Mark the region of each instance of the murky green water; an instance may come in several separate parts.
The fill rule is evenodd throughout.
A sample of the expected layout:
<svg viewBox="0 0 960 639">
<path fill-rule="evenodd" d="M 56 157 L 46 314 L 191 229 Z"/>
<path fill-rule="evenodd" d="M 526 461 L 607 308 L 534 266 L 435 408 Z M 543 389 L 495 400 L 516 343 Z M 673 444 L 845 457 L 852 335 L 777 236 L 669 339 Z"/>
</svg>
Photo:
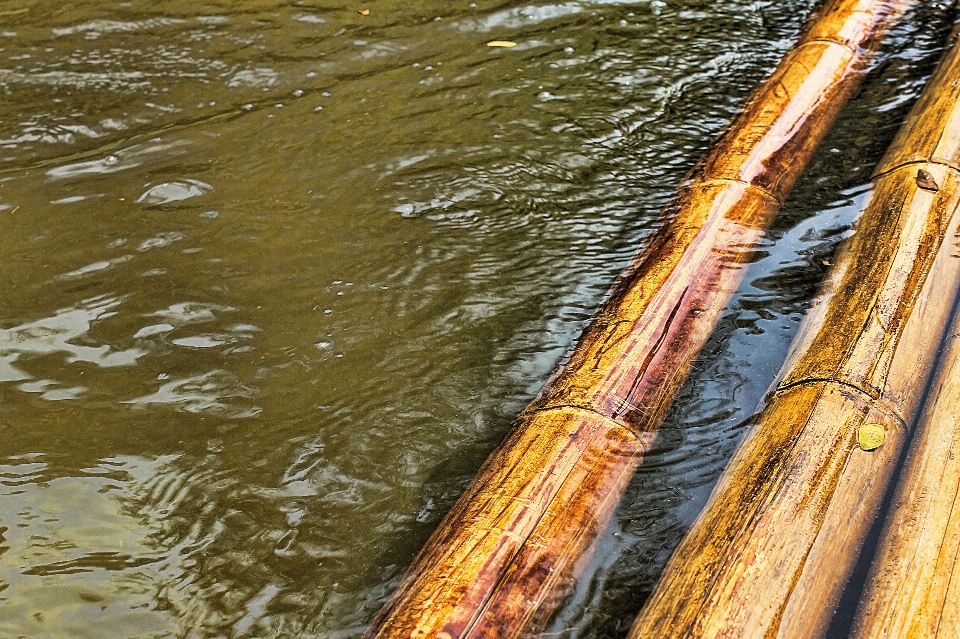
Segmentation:
<svg viewBox="0 0 960 639">
<path fill-rule="evenodd" d="M 0 637 L 193 638 L 356 637 L 387 596 L 416 551 L 571 343 L 684 174 L 792 42 L 812 1 L 574 0 L 567 2 L 147 2 L 93 3 L 0 0 L 0 624 Z M 937 58 L 954 15 L 944 6 L 926 2 L 898 27 L 875 72 L 845 113 L 775 226 L 671 415 L 650 461 L 636 479 L 583 579 L 549 629 L 561 637 L 612 637 L 625 632 L 673 545 L 693 518 L 773 377 L 837 242 L 851 226 L 869 174 Z M 512 50 L 487 48 L 493 38 L 519 42 Z"/>
</svg>

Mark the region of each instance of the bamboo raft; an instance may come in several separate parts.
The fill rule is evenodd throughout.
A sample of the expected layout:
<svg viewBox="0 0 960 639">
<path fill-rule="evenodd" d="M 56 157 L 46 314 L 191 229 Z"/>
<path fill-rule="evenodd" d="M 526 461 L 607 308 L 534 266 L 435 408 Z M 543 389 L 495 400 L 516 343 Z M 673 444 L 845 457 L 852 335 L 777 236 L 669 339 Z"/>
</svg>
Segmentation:
<svg viewBox="0 0 960 639">
<path fill-rule="evenodd" d="M 814 11 L 796 44 L 765 82 L 752 93 L 744 109 L 693 171 L 663 216 L 658 229 L 621 277 L 569 356 L 481 468 L 476 479 L 439 525 L 391 598 L 370 625 L 365 638 L 414 638 L 519 637 L 542 629 L 584 563 L 596 534 L 606 526 L 626 485 L 651 444 L 669 406 L 744 273 L 743 262 L 748 259 L 826 131 L 868 67 L 872 51 L 892 19 L 916 0 L 831 0 Z M 809 392 L 797 391 L 799 400 L 810 402 Z"/>
<path fill-rule="evenodd" d="M 935 369 L 940 345 L 953 318 L 960 278 L 956 239 L 960 234 L 960 82 L 960 46 L 952 46 L 874 173 L 873 193 L 854 234 L 838 252 L 817 304 L 806 320 L 757 423 L 724 472 L 705 509 L 672 556 L 658 584 L 628 636 L 632 638 L 823 637 L 909 437 Z M 924 422 L 922 440 L 911 463 L 857 622 L 857 637 L 955 637 L 960 632 L 957 587 L 948 577 L 960 572 L 956 562 L 960 532 L 952 519 L 960 468 L 951 457 L 955 446 L 960 379 L 955 338 L 940 377 L 938 393 Z M 864 428 L 883 431 L 883 444 L 874 450 L 863 444 Z"/>
</svg>

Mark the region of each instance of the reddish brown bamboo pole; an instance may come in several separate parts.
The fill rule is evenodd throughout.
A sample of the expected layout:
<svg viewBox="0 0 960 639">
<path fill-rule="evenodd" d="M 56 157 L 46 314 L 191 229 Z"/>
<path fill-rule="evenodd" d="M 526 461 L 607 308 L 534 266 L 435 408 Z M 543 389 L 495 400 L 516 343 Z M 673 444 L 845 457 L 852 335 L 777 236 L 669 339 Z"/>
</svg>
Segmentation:
<svg viewBox="0 0 960 639">
<path fill-rule="evenodd" d="M 804 323 L 790 357 L 755 426 L 724 472 L 707 506 L 671 558 L 655 590 L 630 631 L 630 638 L 794 638 L 822 636 L 872 523 L 927 387 L 960 285 L 960 265 L 955 244 L 958 231 L 960 196 L 960 48 L 954 46 L 938 69 L 875 173 L 874 191 L 853 235 L 839 252 L 818 303 Z M 884 427 L 883 445 L 869 452 L 858 445 L 858 432 L 872 424 Z"/>
<path fill-rule="evenodd" d="M 485 462 L 476 479 L 438 527 L 364 637 L 376 637 L 515 637 L 540 629 L 565 593 L 594 537 L 607 522 L 625 486 L 652 441 L 668 407 L 743 274 L 742 262 L 748 258 L 825 132 L 863 74 L 870 49 L 891 18 L 914 0 L 832 0 L 816 9 L 798 43 L 765 82 L 750 97 L 745 108 L 694 171 L 663 218 L 661 226 L 620 279 L 565 364 L 518 419 L 515 428 Z"/>
</svg>

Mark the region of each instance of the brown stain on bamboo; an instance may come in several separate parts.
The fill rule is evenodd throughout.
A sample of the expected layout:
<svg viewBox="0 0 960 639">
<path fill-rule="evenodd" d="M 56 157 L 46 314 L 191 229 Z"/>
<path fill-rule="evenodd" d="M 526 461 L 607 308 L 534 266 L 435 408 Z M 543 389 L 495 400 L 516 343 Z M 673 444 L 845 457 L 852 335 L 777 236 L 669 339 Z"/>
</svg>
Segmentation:
<svg viewBox="0 0 960 639">
<path fill-rule="evenodd" d="M 558 370 L 479 471 L 478 476 L 440 524 L 364 637 L 419 638 L 518 637 L 539 631 L 565 594 L 597 533 L 606 525 L 627 483 L 651 443 L 667 409 L 743 274 L 743 266 L 831 123 L 865 71 L 869 52 L 893 16 L 911 4 L 912 0 L 834 0 L 817 8 L 799 42 L 748 100 L 744 110 L 689 175 L 652 237 L 619 279 L 574 348 L 567 362 Z"/>
<path fill-rule="evenodd" d="M 657 586 L 630 632 L 631 639 L 646 637 L 793 637 L 822 637 L 885 492 L 931 376 L 960 285 L 960 263 L 952 241 L 958 234 L 960 195 L 960 82 L 960 47 L 954 46 L 943 60 L 876 172 L 872 199 L 863 212 L 855 234 L 843 245 L 829 273 L 820 299 L 804 323 L 783 371 L 754 427 L 720 479 L 707 506 L 671 558 Z M 868 453 L 857 446 L 857 428 L 866 422 L 884 425 L 886 439 L 881 447 Z M 918 168 L 929 173 L 940 187 L 936 192 L 921 188 L 916 179 Z M 889 636 L 878 631 L 860 637 Z"/>
</svg>

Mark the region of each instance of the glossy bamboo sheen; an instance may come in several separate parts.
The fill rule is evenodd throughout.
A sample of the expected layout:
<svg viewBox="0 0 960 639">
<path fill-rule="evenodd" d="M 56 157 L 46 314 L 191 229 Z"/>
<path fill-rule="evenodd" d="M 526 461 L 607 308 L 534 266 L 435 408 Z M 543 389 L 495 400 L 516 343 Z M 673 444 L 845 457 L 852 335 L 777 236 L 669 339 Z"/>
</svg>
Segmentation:
<svg viewBox="0 0 960 639">
<path fill-rule="evenodd" d="M 954 46 L 944 59 L 875 173 L 874 190 L 851 237 L 840 250 L 816 304 L 802 326 L 791 355 L 756 424 L 724 473 L 703 512 L 671 558 L 657 586 L 631 630 L 630 638 L 785 637 L 822 637 L 853 567 L 919 411 L 960 286 L 960 258 L 957 253 L 960 164 L 960 48 Z M 881 424 L 886 441 L 869 453 L 858 446 L 858 429 L 864 424 Z M 890 636 L 879 631 L 862 637 Z"/>
<path fill-rule="evenodd" d="M 540 629 L 565 594 L 598 531 L 607 524 L 625 486 L 650 445 L 668 407 L 743 274 L 742 266 L 864 71 L 869 51 L 892 17 L 913 0 L 833 0 L 816 9 L 798 43 L 770 76 L 750 97 L 745 108 L 693 172 L 661 220 L 660 226 L 619 280 L 564 365 L 520 417 L 514 429 L 485 462 L 474 481 L 434 533 L 390 599 L 372 623 L 365 637 L 517 637 Z"/>
</svg>

